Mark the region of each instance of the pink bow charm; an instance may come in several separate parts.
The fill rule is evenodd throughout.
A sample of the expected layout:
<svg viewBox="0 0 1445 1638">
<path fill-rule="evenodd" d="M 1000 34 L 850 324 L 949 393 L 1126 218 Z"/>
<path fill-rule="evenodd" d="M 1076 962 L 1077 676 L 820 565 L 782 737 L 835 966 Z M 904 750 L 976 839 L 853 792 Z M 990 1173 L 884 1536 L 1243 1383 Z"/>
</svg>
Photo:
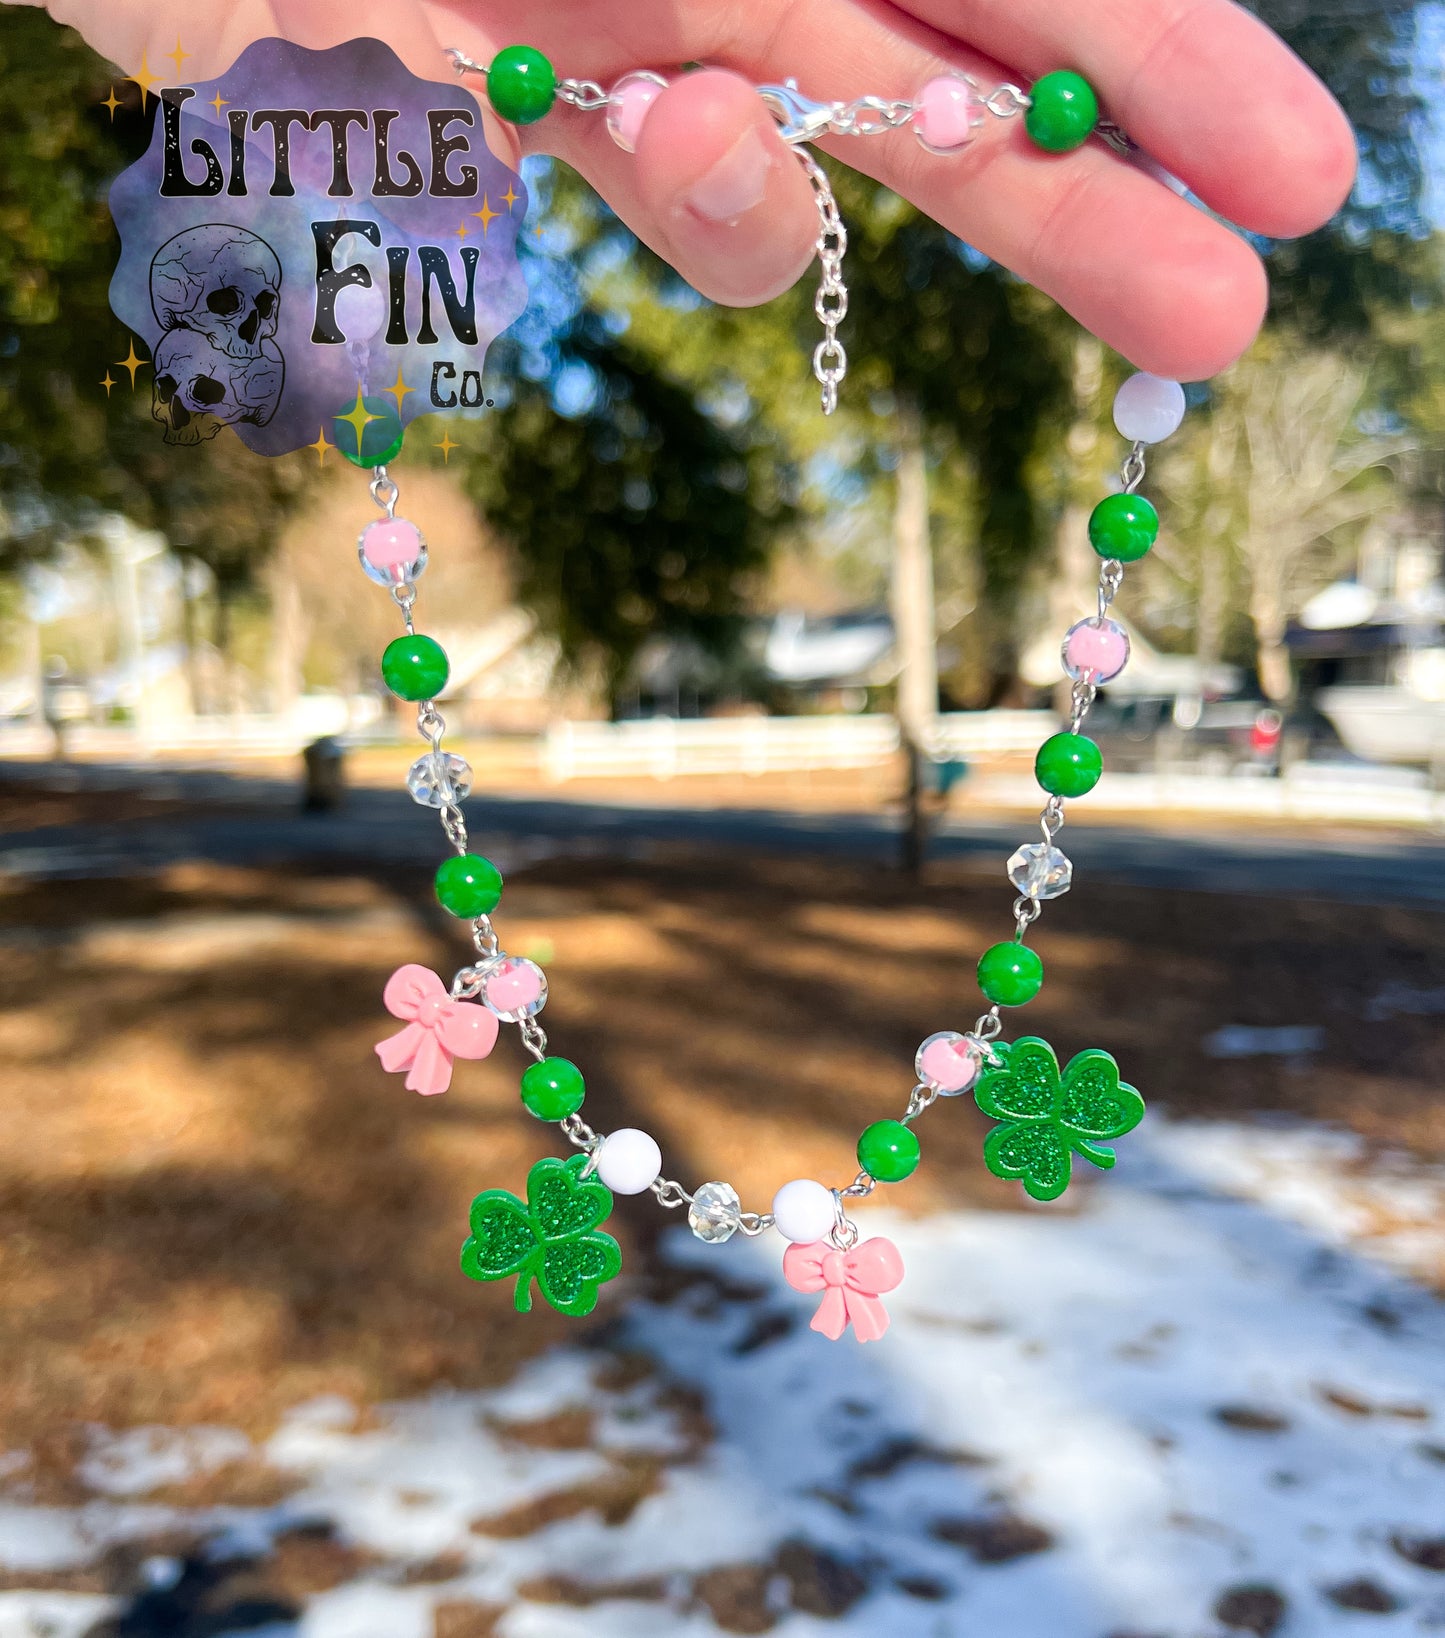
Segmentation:
<svg viewBox="0 0 1445 1638">
<path fill-rule="evenodd" d="M 828 1241 L 790 1245 L 783 1258 L 784 1277 L 792 1288 L 804 1293 L 825 1292 L 810 1328 L 836 1341 L 851 1322 L 856 1338 L 861 1342 L 880 1339 L 889 1327 L 889 1317 L 878 1296 L 895 1288 L 904 1276 L 903 1260 L 892 1242 L 879 1236 L 862 1242 L 847 1252 L 839 1250 Z"/>
<path fill-rule="evenodd" d="M 384 1069 L 390 1072 L 409 1071 L 405 1086 L 423 1095 L 442 1093 L 450 1087 L 453 1059 L 482 1060 L 492 1051 L 499 1033 L 498 1019 L 482 1005 L 454 999 L 438 975 L 415 963 L 399 967 L 386 984 L 382 1001 L 391 1015 L 407 1021 L 406 1027 L 378 1044 L 375 1049 Z"/>
</svg>

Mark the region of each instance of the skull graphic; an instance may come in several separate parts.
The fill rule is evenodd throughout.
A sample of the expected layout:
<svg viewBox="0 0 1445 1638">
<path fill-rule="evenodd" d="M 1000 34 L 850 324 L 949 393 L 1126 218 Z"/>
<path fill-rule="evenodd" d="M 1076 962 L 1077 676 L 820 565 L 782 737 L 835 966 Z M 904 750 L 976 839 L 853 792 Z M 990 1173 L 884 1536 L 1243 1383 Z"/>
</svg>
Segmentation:
<svg viewBox="0 0 1445 1638">
<path fill-rule="evenodd" d="M 153 258 L 150 275 L 151 304 L 157 321 L 165 331 L 181 326 L 205 336 L 215 348 L 234 358 L 256 358 L 276 332 L 279 320 L 281 264 L 270 246 L 252 232 L 231 224 L 211 223 L 184 230 L 163 244 Z"/>
<path fill-rule="evenodd" d="M 276 343 L 266 340 L 256 356 L 237 358 L 214 345 L 206 335 L 184 327 L 174 327 L 161 337 L 154 350 L 153 418 L 164 426 L 166 444 L 195 445 L 214 437 L 222 426 L 245 422 L 264 426 L 274 413 L 284 384 L 284 360 Z"/>
</svg>

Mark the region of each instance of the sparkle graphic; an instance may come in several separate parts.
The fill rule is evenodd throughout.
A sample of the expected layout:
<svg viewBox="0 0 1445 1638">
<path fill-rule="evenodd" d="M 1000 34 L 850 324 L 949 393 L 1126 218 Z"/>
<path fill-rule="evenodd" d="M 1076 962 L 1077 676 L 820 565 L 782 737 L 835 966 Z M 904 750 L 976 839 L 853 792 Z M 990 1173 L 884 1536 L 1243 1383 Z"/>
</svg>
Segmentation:
<svg viewBox="0 0 1445 1638">
<path fill-rule="evenodd" d="M 357 445 L 357 454 L 361 455 L 363 434 L 366 426 L 375 421 L 384 418 L 373 414 L 366 409 L 362 392 L 359 387 L 356 400 L 350 412 L 345 415 L 338 415 L 334 419 L 351 424 L 355 430 Z"/>
<path fill-rule="evenodd" d="M 127 357 L 123 360 L 115 361 L 115 367 L 124 368 L 129 372 L 131 389 L 135 390 L 137 372 L 140 367 L 149 365 L 150 361 L 139 357 L 135 352 L 133 336 L 129 343 Z"/>
<path fill-rule="evenodd" d="M 139 86 L 142 94 L 142 107 L 144 108 L 145 99 L 153 86 L 159 83 L 159 77 L 154 75 L 150 71 L 146 55 L 143 51 L 140 68 L 137 73 L 126 77 Z"/>
<path fill-rule="evenodd" d="M 115 112 L 117 108 L 123 105 L 115 95 L 113 84 L 109 89 L 107 98 L 102 100 L 102 105 L 108 107 L 110 119 L 113 122 Z"/>
<path fill-rule="evenodd" d="M 458 238 L 465 238 L 469 233 L 469 229 L 465 220 L 463 220 L 455 231 Z"/>
<path fill-rule="evenodd" d="M 99 383 L 104 389 L 108 398 L 112 389 L 116 384 L 115 380 L 111 376 L 108 369 Z"/>
<path fill-rule="evenodd" d="M 451 440 L 448 432 L 444 430 L 443 438 L 433 446 L 442 451 L 445 464 L 449 464 L 450 453 L 461 445 Z"/>
<path fill-rule="evenodd" d="M 221 111 L 224 107 L 229 105 L 229 100 L 222 97 L 219 92 L 209 103 L 215 110 L 219 119 L 221 115 Z"/>
<path fill-rule="evenodd" d="M 399 365 L 397 377 L 393 385 L 382 390 L 395 398 L 397 406 L 398 417 L 402 412 L 404 397 L 415 390 L 406 385 L 401 367 Z"/>
<path fill-rule="evenodd" d="M 482 209 L 471 214 L 482 222 L 485 238 L 490 226 L 490 222 L 498 217 L 500 213 L 491 210 L 488 197 L 484 194 Z"/>
<path fill-rule="evenodd" d="M 318 430 L 318 438 L 314 443 L 303 446 L 318 453 L 318 466 L 324 466 L 325 457 L 327 452 L 333 450 L 336 446 L 330 443 L 325 437 L 324 426 Z"/>
<path fill-rule="evenodd" d="M 167 59 L 175 62 L 177 79 L 181 78 L 182 63 L 192 54 L 184 51 L 178 34 L 175 50 L 167 55 Z"/>
<path fill-rule="evenodd" d="M 509 182 L 507 192 L 502 196 L 510 212 L 516 204 L 519 197 L 514 190 Z"/>
</svg>

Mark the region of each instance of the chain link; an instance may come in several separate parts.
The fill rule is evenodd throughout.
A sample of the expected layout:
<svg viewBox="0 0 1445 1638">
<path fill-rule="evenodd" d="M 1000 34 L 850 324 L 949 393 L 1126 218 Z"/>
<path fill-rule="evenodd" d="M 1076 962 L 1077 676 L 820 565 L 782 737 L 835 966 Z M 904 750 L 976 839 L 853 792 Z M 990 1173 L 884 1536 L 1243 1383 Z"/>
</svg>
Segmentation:
<svg viewBox="0 0 1445 1638">
<path fill-rule="evenodd" d="M 830 133 L 848 136 L 869 136 L 882 134 L 909 124 L 917 106 L 910 100 L 881 98 L 876 96 L 863 96 L 851 102 L 833 104 L 833 115 L 828 128 Z"/>
<path fill-rule="evenodd" d="M 1018 86 L 1007 83 L 998 87 L 982 100 L 985 108 L 997 118 L 1004 119 L 1015 117 L 1032 107 L 1032 98 Z"/>
<path fill-rule="evenodd" d="M 557 99 L 585 112 L 596 111 L 607 107 L 610 99 L 609 94 L 597 81 L 583 79 L 564 78 L 557 80 L 556 91 Z"/>
</svg>

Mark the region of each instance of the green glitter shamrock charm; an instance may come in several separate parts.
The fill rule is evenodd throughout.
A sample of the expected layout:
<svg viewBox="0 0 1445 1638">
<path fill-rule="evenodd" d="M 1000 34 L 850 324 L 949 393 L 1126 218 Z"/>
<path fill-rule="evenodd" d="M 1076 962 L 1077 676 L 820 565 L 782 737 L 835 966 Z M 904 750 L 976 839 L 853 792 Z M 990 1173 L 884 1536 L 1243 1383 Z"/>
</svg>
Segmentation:
<svg viewBox="0 0 1445 1638">
<path fill-rule="evenodd" d="M 596 1307 L 601 1283 L 618 1275 L 622 1260 L 618 1242 L 597 1227 L 612 1212 L 612 1194 L 598 1179 L 582 1176 L 589 1158 L 580 1153 L 567 1160 L 549 1156 L 535 1163 L 528 1174 L 526 1203 L 505 1189 L 488 1189 L 476 1197 L 471 1208 L 471 1234 L 461 1250 L 461 1269 L 470 1278 L 486 1282 L 516 1275 L 515 1307 L 518 1312 L 531 1311 L 534 1280 L 548 1304 L 568 1316 L 583 1317 Z"/>
<path fill-rule="evenodd" d="M 1061 1073 L 1054 1050 L 1042 1039 L 1023 1037 L 1010 1044 L 1001 1066 L 986 1069 L 975 1085 L 979 1110 L 1001 1122 L 990 1131 L 984 1143 L 984 1162 L 990 1171 L 1001 1178 L 1021 1180 L 1027 1193 L 1036 1200 L 1056 1200 L 1069 1185 L 1074 1152 L 1105 1170 L 1116 1165 L 1115 1152 L 1102 1144 L 1132 1131 L 1144 1117 L 1145 1103 L 1135 1088 L 1121 1082 L 1116 1061 L 1105 1051 L 1089 1048 L 1071 1059 Z"/>
</svg>

